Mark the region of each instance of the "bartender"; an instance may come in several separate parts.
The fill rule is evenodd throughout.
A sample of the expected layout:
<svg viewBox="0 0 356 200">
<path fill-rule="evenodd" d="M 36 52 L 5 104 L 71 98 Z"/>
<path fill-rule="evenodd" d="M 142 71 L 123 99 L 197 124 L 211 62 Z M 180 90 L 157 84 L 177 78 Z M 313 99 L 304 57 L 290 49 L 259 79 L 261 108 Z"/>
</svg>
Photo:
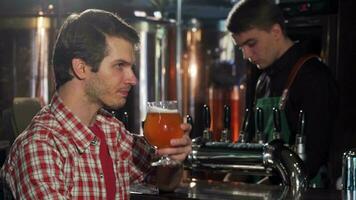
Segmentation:
<svg viewBox="0 0 356 200">
<path fill-rule="evenodd" d="M 232 35 L 233 40 L 238 47 L 242 50 L 244 58 L 257 66 L 262 72 L 257 81 L 255 96 L 255 108 L 262 111 L 264 118 L 264 127 L 263 131 L 267 136 L 266 141 L 272 140 L 273 128 L 273 108 L 278 108 L 280 115 L 281 133 L 280 137 L 286 144 L 293 145 L 298 128 L 297 123 L 300 110 L 304 112 L 306 117 L 305 136 L 306 136 L 305 149 L 306 154 L 305 163 L 310 178 L 321 178 L 317 174 L 323 166 L 327 166 L 327 161 L 331 135 L 333 129 L 338 101 L 336 84 L 327 66 L 316 56 L 310 55 L 306 44 L 292 41 L 286 34 L 284 19 L 281 11 L 277 5 L 267 0 L 243 0 L 236 4 L 230 12 L 227 19 L 227 28 Z M 322 185 L 319 179 L 318 184 Z"/>
</svg>

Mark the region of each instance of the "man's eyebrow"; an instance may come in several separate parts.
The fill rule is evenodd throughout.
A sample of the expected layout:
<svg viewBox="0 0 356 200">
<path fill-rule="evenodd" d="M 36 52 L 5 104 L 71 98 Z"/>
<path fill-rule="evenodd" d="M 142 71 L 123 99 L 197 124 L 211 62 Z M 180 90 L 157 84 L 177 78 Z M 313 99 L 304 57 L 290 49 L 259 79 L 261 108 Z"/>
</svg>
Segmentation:
<svg viewBox="0 0 356 200">
<path fill-rule="evenodd" d="M 237 45 L 240 47 L 246 45 L 248 43 L 254 41 L 252 40 L 256 40 L 251 38 L 249 39 L 248 39 L 242 43 L 243 44 Z"/>
<path fill-rule="evenodd" d="M 112 62 L 114 63 L 119 63 L 119 62 L 124 64 L 127 65 L 132 65 L 134 64 L 127 61 L 128 60 L 121 59 L 117 59 Z"/>
</svg>

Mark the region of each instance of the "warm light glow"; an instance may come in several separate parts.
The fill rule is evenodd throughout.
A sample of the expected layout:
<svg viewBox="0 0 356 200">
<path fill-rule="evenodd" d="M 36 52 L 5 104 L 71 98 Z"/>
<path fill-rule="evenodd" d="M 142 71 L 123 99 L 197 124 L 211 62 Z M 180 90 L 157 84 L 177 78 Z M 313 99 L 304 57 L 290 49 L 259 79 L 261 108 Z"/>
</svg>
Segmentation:
<svg viewBox="0 0 356 200">
<path fill-rule="evenodd" d="M 197 64 L 194 62 L 190 64 L 189 69 L 188 71 L 191 78 L 194 79 L 197 77 L 197 73 L 198 69 L 197 68 Z"/>
<path fill-rule="evenodd" d="M 34 72 L 35 77 L 37 77 L 35 81 L 39 83 L 37 83 L 35 89 L 33 92 L 33 96 L 37 97 L 43 100 L 46 105 L 48 102 L 49 87 L 48 86 L 48 56 L 49 52 L 48 48 L 49 40 L 49 35 L 47 29 L 49 25 L 49 21 L 48 18 L 43 17 L 43 12 L 39 12 L 40 17 L 37 17 L 37 21 L 36 42 L 34 48 L 34 57 L 35 57 L 33 65 L 34 69 L 33 74 Z"/>
<path fill-rule="evenodd" d="M 140 51 L 140 58 L 139 71 L 140 69 L 139 75 L 140 73 L 139 79 L 139 83 L 140 97 L 139 101 L 140 117 L 140 121 L 144 121 L 146 117 L 147 110 L 146 105 L 146 103 L 148 99 L 147 93 L 148 89 L 147 82 L 147 67 L 148 69 L 147 62 L 147 33 L 143 31 L 141 32 L 140 33 L 140 46 L 141 44 Z M 140 131 L 140 135 L 143 135 L 143 130 L 141 126 Z"/>
<path fill-rule="evenodd" d="M 245 85 L 241 84 L 240 86 L 240 90 L 244 90 L 245 89 Z"/>
<path fill-rule="evenodd" d="M 137 17 L 146 17 L 147 15 L 145 11 L 134 11 L 134 15 Z"/>
<path fill-rule="evenodd" d="M 153 13 L 155 18 L 160 19 L 162 18 L 162 13 L 159 11 L 154 11 L 154 13 Z"/>
<path fill-rule="evenodd" d="M 190 182 L 189 186 L 190 188 L 194 188 L 196 186 L 196 182 Z"/>
</svg>

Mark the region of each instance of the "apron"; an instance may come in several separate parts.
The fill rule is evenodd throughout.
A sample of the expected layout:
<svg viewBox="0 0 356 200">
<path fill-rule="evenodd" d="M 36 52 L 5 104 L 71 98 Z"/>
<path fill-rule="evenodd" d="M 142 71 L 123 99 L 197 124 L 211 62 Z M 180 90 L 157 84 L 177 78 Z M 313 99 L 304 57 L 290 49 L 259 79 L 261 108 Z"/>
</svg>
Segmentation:
<svg viewBox="0 0 356 200">
<path fill-rule="evenodd" d="M 274 139 L 273 137 L 274 131 L 273 112 L 273 108 L 278 108 L 280 112 L 280 129 L 281 127 L 280 135 L 280 139 L 283 140 L 284 144 L 288 146 L 289 145 L 294 145 L 295 141 L 290 140 L 291 136 L 291 132 L 288 125 L 285 110 L 286 101 L 288 100 L 288 96 L 289 90 L 299 70 L 304 63 L 310 59 L 315 57 L 320 58 L 315 55 L 307 55 L 302 57 L 301 57 L 293 67 L 292 70 L 288 76 L 287 83 L 283 91 L 282 96 L 276 97 L 267 97 L 256 99 L 255 104 L 255 112 L 257 108 L 262 109 L 263 115 L 263 131 L 265 142 L 270 142 Z M 313 187 L 324 187 L 325 185 L 322 180 L 321 175 L 326 170 L 323 168 L 321 168 L 316 176 L 312 179 L 310 181 L 309 185 Z M 255 127 L 257 127 L 257 118 L 255 114 Z"/>
<path fill-rule="evenodd" d="M 294 141 L 290 141 L 290 135 L 291 135 L 289 127 L 287 121 L 285 110 L 286 101 L 288 100 L 289 90 L 295 78 L 301 67 L 305 62 L 314 57 L 319 58 L 315 55 L 307 55 L 302 57 L 296 62 L 288 76 L 287 82 L 285 86 L 281 97 L 268 97 L 260 98 L 256 99 L 255 104 L 255 112 L 258 108 L 262 109 L 263 115 L 263 133 L 265 136 L 266 142 L 269 142 L 273 140 L 274 125 L 273 120 L 273 108 L 278 108 L 280 112 L 280 138 L 283 140 L 284 144 L 294 144 Z M 257 125 L 258 120 L 255 114 L 255 127 L 259 127 Z"/>
<path fill-rule="evenodd" d="M 279 108 L 280 100 L 281 102 L 281 97 L 263 97 L 265 98 L 261 98 L 257 99 L 256 104 L 256 108 L 262 109 L 263 115 L 263 126 L 264 124 L 263 133 L 263 137 L 265 140 L 265 142 L 270 142 L 274 139 L 273 137 L 274 131 L 273 112 L 273 108 Z M 280 121 L 281 126 L 280 139 L 283 140 L 284 144 L 290 144 L 290 130 L 287 121 L 286 115 L 284 109 L 280 111 L 280 115 L 281 123 Z M 257 123 L 258 121 L 256 117 L 255 122 L 257 128 Z"/>
</svg>

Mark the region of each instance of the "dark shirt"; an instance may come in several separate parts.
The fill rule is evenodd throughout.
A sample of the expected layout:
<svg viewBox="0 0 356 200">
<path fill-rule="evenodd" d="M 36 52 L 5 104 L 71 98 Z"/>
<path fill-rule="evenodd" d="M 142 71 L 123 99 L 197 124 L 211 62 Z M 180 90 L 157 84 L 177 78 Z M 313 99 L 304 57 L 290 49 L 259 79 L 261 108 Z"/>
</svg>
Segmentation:
<svg viewBox="0 0 356 200">
<path fill-rule="evenodd" d="M 335 82 L 328 67 L 316 58 L 312 58 L 303 65 L 297 75 L 289 91 L 289 97 L 287 101 L 285 109 L 288 125 L 291 131 L 291 137 L 289 143 L 293 144 L 295 140 L 295 136 L 297 129 L 297 124 L 299 111 L 302 110 L 305 112 L 306 122 L 305 132 L 306 138 L 306 166 L 309 173 L 310 177 L 314 177 L 321 166 L 327 163 L 330 140 L 335 120 L 338 102 L 337 87 Z M 286 83 L 290 71 L 299 58 L 308 53 L 308 49 L 302 43 L 295 43 L 292 47 L 269 67 L 263 71 L 259 78 L 259 83 L 256 89 L 256 98 L 267 97 L 274 97 L 281 96 Z"/>
</svg>

